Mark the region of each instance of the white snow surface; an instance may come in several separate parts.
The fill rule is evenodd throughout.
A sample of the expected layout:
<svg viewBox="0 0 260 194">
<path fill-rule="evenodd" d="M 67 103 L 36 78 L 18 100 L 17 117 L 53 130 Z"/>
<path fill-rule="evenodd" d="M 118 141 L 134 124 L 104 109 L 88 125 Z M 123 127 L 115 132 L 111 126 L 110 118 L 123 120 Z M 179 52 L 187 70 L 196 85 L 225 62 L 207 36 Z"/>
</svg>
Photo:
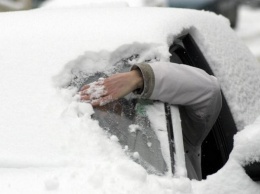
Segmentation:
<svg viewBox="0 0 260 194">
<path fill-rule="evenodd" d="M 1 193 L 13 194 L 34 193 L 94 193 L 193 193 L 197 194 L 220 193 L 230 193 L 243 194 L 259 193 L 260 189 L 259 183 L 255 183 L 248 178 L 241 165 L 252 161 L 259 160 L 259 142 L 260 130 L 259 119 L 253 123 L 260 114 L 259 66 L 256 60 L 228 26 L 228 21 L 224 18 L 208 12 L 200 12 L 192 10 L 148 8 L 76 8 L 44 9 L 14 13 L 0 13 L 0 21 L 3 26 L 0 36 L 0 88 L 2 92 L 0 96 L 1 107 L 0 112 L 0 183 Z M 132 161 L 125 155 L 117 141 L 111 141 L 99 126 L 97 121 L 90 119 L 94 109 L 88 104 L 79 102 L 76 88 L 67 86 L 73 80 L 74 76 L 83 72 L 92 73 L 106 69 L 109 74 L 114 65 L 123 58 L 128 58 L 138 53 L 138 57 L 129 61 L 130 64 L 147 60 L 168 61 L 169 55 L 168 48 L 172 41 L 184 31 L 189 31 L 198 43 L 219 80 L 240 131 L 247 125 L 244 131 L 239 132 L 235 139 L 235 147 L 226 165 L 217 173 L 200 182 L 181 178 L 161 177 L 149 174 L 139 165 Z"/>
<path fill-rule="evenodd" d="M 153 6 L 166 6 L 166 0 L 48 0 L 41 5 L 42 8 L 61 7 L 83 6 L 94 7 L 111 7 L 111 6 L 115 7 L 126 6 L 134 7 Z"/>
<path fill-rule="evenodd" d="M 241 6 L 239 10 L 239 16 L 238 25 L 236 29 L 236 32 L 239 37 L 243 40 L 250 50 L 258 59 L 259 62 L 260 60 L 260 24 L 259 20 L 260 16 L 260 9 L 258 8 L 253 8 L 246 6 Z"/>
<path fill-rule="evenodd" d="M 41 6 L 41 8 L 53 8 L 72 7 L 84 7 L 82 6 L 89 7 L 128 7 L 129 5 L 126 1 L 122 0 L 48 0 L 44 2 L 43 2 Z"/>
</svg>

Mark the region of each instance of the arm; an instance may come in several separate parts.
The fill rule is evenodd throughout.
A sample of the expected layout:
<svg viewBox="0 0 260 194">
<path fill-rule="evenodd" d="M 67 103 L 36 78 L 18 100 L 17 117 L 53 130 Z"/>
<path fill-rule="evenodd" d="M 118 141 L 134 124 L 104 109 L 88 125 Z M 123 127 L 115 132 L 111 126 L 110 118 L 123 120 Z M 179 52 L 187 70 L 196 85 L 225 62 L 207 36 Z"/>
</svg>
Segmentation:
<svg viewBox="0 0 260 194">
<path fill-rule="evenodd" d="M 220 88 L 216 78 L 207 74 L 203 70 L 185 65 L 180 65 L 172 63 L 168 63 L 156 62 L 158 63 L 146 64 L 140 64 L 133 66 L 132 71 L 125 73 L 121 73 L 113 75 L 110 77 L 92 84 L 84 86 L 81 90 L 81 100 L 90 101 L 93 106 L 100 106 L 124 96 L 133 91 L 138 94 L 138 88 L 140 92 L 138 95 L 142 98 L 149 98 L 154 100 L 158 100 L 172 104 L 184 106 L 190 117 L 194 118 L 207 120 L 208 126 L 213 125 L 221 108 L 221 97 Z"/>
<path fill-rule="evenodd" d="M 146 64 L 140 64 L 136 65 L 131 69 L 140 69 L 144 78 L 144 88 L 139 97 L 149 98 L 155 100 L 159 100 L 170 104 L 177 105 L 181 105 L 186 107 L 192 110 L 197 116 L 202 118 L 207 116 L 212 109 L 208 108 L 211 106 L 214 106 L 216 112 L 219 112 L 220 107 L 216 107 L 216 104 L 221 104 L 221 98 L 220 87 L 215 77 L 209 75 L 204 71 L 200 69 L 185 65 L 181 65 L 173 63 L 168 63 L 156 62 L 158 63 Z"/>
<path fill-rule="evenodd" d="M 122 73 L 115 74 L 105 79 L 101 79 L 96 82 L 83 86 L 80 91 L 81 100 L 89 102 L 94 106 L 101 106 L 118 99 L 123 97 L 135 90 L 143 87 L 143 78 L 139 70 L 133 70 L 133 71 Z"/>
<path fill-rule="evenodd" d="M 206 72 L 200 69 L 185 65 L 181 65 L 172 63 L 167 63 L 157 62 L 158 63 L 146 64 L 140 64 L 136 65 L 131 69 L 139 69 L 142 73 L 144 80 L 143 91 L 138 95 L 141 97 L 148 98 L 165 102 L 175 105 L 179 105 L 182 118 L 183 132 L 188 143 L 193 146 L 200 146 L 202 142 L 215 122 L 221 109 L 222 100 L 220 87 L 216 78 L 207 74 Z"/>
</svg>

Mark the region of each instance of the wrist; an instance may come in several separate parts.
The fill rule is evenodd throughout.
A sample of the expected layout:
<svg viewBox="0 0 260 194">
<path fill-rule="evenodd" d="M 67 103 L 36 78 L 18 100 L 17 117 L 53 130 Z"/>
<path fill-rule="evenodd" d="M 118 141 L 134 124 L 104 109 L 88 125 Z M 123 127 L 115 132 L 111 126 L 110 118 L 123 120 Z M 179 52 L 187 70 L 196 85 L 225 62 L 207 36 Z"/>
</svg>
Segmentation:
<svg viewBox="0 0 260 194">
<path fill-rule="evenodd" d="M 155 76 L 152 68 L 151 65 L 150 65 L 146 63 L 140 63 L 132 66 L 131 70 L 137 70 L 141 73 L 142 79 L 142 88 L 134 90 L 134 94 L 137 96 L 141 98 L 150 98 L 153 92 L 155 84 Z"/>
<path fill-rule="evenodd" d="M 135 69 L 135 70 L 130 71 L 131 75 L 131 79 L 133 80 L 134 90 L 141 89 L 143 88 L 144 82 L 142 74 L 140 70 L 139 69 Z"/>
</svg>

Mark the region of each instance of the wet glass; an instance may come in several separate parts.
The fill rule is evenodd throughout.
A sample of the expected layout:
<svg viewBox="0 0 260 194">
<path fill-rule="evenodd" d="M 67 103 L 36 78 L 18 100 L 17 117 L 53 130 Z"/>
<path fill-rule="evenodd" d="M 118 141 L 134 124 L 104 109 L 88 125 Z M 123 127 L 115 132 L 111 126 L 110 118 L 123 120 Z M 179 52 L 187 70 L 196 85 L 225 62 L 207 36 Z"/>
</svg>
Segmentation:
<svg viewBox="0 0 260 194">
<path fill-rule="evenodd" d="M 148 117 L 146 113 L 146 106 L 153 106 L 153 101 L 149 100 L 137 99 L 128 100 L 124 98 L 113 102 L 101 107 L 95 108 L 95 113 L 93 116 L 93 118 L 99 121 L 99 125 L 104 129 L 105 129 L 110 136 L 115 135 L 118 139 L 120 144 L 127 154 L 135 161 L 144 167 L 147 171 L 149 173 L 160 175 L 166 174 L 167 170 L 167 166 L 163 158 L 160 142 L 154 130 L 151 126 L 151 122 Z"/>
</svg>

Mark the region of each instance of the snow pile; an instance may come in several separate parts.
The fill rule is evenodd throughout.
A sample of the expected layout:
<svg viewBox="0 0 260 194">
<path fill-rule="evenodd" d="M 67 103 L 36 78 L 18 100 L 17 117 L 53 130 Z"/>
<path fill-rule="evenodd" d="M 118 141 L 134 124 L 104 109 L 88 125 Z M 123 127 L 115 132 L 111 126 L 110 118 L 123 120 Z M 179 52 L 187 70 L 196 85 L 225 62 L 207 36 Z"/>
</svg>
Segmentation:
<svg viewBox="0 0 260 194">
<path fill-rule="evenodd" d="M 207 177 L 207 179 L 200 182 L 196 181 L 192 181 L 192 187 L 194 192 L 192 193 L 197 194 L 227 194 L 225 193 L 232 194 L 244 194 L 259 193 L 260 189 L 260 183 L 253 182 L 245 173 L 245 172 L 242 166 L 237 161 L 233 159 L 229 159 L 229 161 L 225 164 L 226 165 L 222 168 L 216 173 Z"/>
<path fill-rule="evenodd" d="M 132 64 L 140 63 L 146 61 L 152 62 L 159 61 L 164 61 L 169 60 L 169 54 L 166 50 L 167 46 L 155 44 L 137 43 L 127 44 L 119 47 L 112 52 L 104 51 L 97 52 L 93 52 L 87 51 L 82 55 L 66 64 L 62 71 L 58 75 L 54 77 L 54 82 L 56 87 L 61 87 L 76 86 L 79 90 L 79 88 L 89 76 L 93 75 L 97 72 L 102 72 L 107 76 L 119 71 L 124 67 L 122 66 L 128 66 L 129 70 Z"/>
<path fill-rule="evenodd" d="M 260 154 L 259 145 L 258 145 L 260 141 L 260 117 L 258 117 L 258 118 L 253 124 L 246 126 L 244 130 L 237 134 L 234 139 L 234 149 L 231 156 L 235 158 L 239 161 L 239 163 L 243 165 L 248 164 L 255 162 L 255 161 L 260 162 Z M 242 156 L 241 152 L 242 153 L 244 154 Z"/>
<path fill-rule="evenodd" d="M 243 166 L 251 163 L 256 161 L 260 162 L 260 153 L 259 149 L 260 135 L 260 116 L 254 123 L 248 126 L 243 130 L 237 134 L 235 136 L 234 148 L 231 153 L 228 161 L 225 166 L 216 173 L 212 175 L 208 176 L 206 180 L 200 182 L 194 181 L 192 183 L 192 187 L 194 188 L 195 194 L 207 193 L 208 194 L 213 194 L 220 193 L 218 194 L 230 193 L 243 194 L 248 193 L 248 194 L 260 192 L 260 182 L 257 183 L 252 181 L 245 173 Z"/>
<path fill-rule="evenodd" d="M 90 9 L 78 8 L 48 9 L 41 9 L 25 12 L 0 14 L 0 22 L 5 28 L 1 29 L 0 40 L 0 56 L 1 60 L 0 73 L 0 88 L 3 92 L 0 96 L 1 107 L 0 112 L 0 187 L 2 193 L 64 193 L 151 193 L 212 193 L 210 189 L 222 189 L 224 193 L 241 193 L 241 188 L 247 184 L 254 185 L 248 189 L 248 193 L 256 193 L 258 186 L 249 181 L 238 163 L 242 160 L 237 156 L 230 160 L 226 167 L 202 183 L 185 179 L 176 179 L 166 176 L 161 177 L 149 174 L 139 165 L 130 160 L 121 148 L 115 137 L 110 140 L 104 131 L 95 120 L 90 118 L 94 111 L 89 104 L 80 102 L 76 93 L 86 77 L 104 70 L 108 76 L 124 65 L 130 66 L 138 62 L 168 61 L 169 57 L 168 49 L 173 40 L 184 31 L 189 31 L 195 38 L 220 81 L 238 125 L 241 130 L 244 125 L 251 123 L 260 114 L 259 101 L 260 97 L 258 72 L 254 67 L 256 62 L 248 51 L 234 35 L 232 30 L 228 26 L 228 21 L 222 17 L 212 13 L 178 9 L 132 8 L 106 8 Z M 223 187 L 223 183 L 230 183 L 231 187 Z"/>
<path fill-rule="evenodd" d="M 200 29 L 196 30 L 192 33 L 196 40 L 199 46 L 211 67 L 215 75 L 218 79 L 221 85 L 222 90 L 226 98 L 237 126 L 238 130 L 242 130 L 247 125 L 253 122 L 260 114 L 260 91 L 258 90 L 260 83 L 260 67 L 256 58 L 252 56 L 239 39 L 236 38 L 229 28 L 220 28 L 217 26 L 211 26 L 211 28 L 215 30 L 215 34 L 211 33 L 204 34 Z"/>
</svg>

